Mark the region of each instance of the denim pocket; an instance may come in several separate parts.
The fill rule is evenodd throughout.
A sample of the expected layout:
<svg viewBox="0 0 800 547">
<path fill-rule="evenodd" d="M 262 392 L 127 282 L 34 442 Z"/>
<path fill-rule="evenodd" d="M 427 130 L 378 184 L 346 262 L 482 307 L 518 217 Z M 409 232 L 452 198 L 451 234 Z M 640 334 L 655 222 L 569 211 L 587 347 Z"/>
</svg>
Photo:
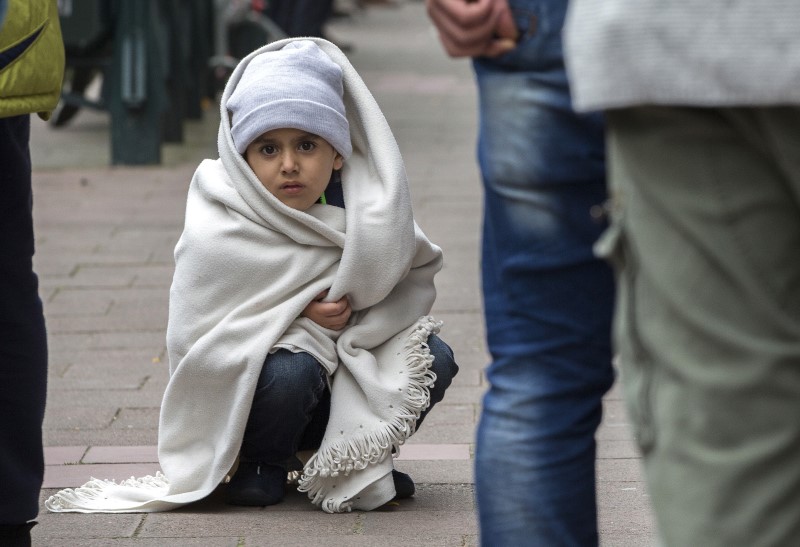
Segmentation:
<svg viewBox="0 0 800 547">
<path fill-rule="evenodd" d="M 645 454 L 651 450 L 655 443 L 655 433 L 652 415 L 654 406 L 654 367 L 638 330 L 639 319 L 644 310 L 639 309 L 637 295 L 641 290 L 638 278 L 638 263 L 635 251 L 627 235 L 622 212 L 613 210 L 611 223 L 595 245 L 594 250 L 597 256 L 606 260 L 614 267 L 617 278 L 617 300 L 614 321 L 614 340 L 620 364 L 623 387 L 628 413 L 639 448 Z"/>
<path fill-rule="evenodd" d="M 556 2 L 545 0 L 532 1 L 528 0 L 510 0 L 509 5 L 518 33 L 518 44 L 515 49 L 497 59 L 498 64 L 510 66 L 524 66 L 530 69 L 539 69 L 563 65 L 561 38 L 561 31 L 563 26 L 566 6 L 566 2 Z"/>
</svg>

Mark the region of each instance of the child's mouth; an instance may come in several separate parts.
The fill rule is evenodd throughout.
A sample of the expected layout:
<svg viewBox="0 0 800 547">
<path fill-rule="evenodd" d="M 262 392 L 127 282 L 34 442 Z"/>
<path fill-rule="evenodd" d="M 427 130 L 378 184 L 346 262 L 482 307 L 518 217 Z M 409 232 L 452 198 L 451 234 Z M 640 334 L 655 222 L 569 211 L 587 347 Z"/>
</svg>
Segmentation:
<svg viewBox="0 0 800 547">
<path fill-rule="evenodd" d="M 296 194 L 302 191 L 304 187 L 301 183 L 297 183 L 291 182 L 293 183 L 286 183 L 281 186 L 281 190 L 288 194 Z"/>
</svg>

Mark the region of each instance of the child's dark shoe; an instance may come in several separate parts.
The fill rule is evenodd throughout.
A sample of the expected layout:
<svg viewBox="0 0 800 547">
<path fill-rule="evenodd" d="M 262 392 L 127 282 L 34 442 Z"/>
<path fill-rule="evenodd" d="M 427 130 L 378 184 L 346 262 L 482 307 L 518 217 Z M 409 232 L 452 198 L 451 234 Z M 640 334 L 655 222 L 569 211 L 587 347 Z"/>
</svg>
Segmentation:
<svg viewBox="0 0 800 547">
<path fill-rule="evenodd" d="M 392 469 L 392 476 L 396 492 L 396 495 L 394 499 L 404 499 L 412 497 L 415 493 L 415 485 L 412 479 L 409 475 Z"/>
<path fill-rule="evenodd" d="M 266 506 L 279 503 L 284 497 L 287 478 L 287 472 L 283 467 L 254 462 L 241 462 L 237 471 L 227 486 L 227 500 L 229 504 L 244 506 Z"/>
</svg>

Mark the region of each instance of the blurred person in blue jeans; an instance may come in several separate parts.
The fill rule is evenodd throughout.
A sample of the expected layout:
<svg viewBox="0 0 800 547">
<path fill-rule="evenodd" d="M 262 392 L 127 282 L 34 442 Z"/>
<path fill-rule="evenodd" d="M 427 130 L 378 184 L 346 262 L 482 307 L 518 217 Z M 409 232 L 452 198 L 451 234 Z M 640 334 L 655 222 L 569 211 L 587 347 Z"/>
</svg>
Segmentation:
<svg viewBox="0 0 800 547">
<path fill-rule="evenodd" d="M 614 382 L 609 335 L 615 289 L 611 269 L 593 255 L 592 247 L 605 226 L 590 213 L 606 201 L 603 117 L 574 113 L 562 55 L 561 33 L 567 5 L 566 0 L 427 0 L 428 14 L 439 30 L 441 42 L 452 57 L 471 56 L 478 85 L 480 116 L 478 157 L 484 185 L 484 218 L 482 252 L 482 280 L 488 346 L 493 360 L 486 372 L 490 387 L 485 397 L 477 435 L 476 462 L 476 489 L 482 545 L 589 546 L 598 544 L 595 484 L 595 432 L 601 420 L 602 397 Z"/>
<path fill-rule="evenodd" d="M 0 500 L 0 547 L 30 545 L 30 529 L 38 513 L 39 494 L 44 474 L 42 427 L 45 405 L 47 373 L 47 348 L 44 318 L 38 291 L 38 281 L 32 265 L 34 246 L 32 210 L 31 166 L 29 150 L 30 112 L 37 112 L 46 118 L 58 102 L 64 63 L 63 48 L 55 0 L 0 0 L 0 191 L 3 195 L 0 199 L 0 483 L 3 491 Z"/>
</svg>

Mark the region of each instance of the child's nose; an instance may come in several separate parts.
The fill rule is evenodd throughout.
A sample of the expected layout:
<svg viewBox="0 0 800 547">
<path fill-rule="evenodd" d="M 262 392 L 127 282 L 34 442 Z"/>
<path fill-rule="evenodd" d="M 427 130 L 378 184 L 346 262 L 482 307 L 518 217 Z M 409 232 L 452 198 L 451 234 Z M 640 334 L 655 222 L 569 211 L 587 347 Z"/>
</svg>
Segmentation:
<svg viewBox="0 0 800 547">
<path fill-rule="evenodd" d="M 293 172 L 297 170 L 297 163 L 295 155 L 293 152 L 285 152 L 282 156 L 282 170 L 287 173 Z"/>
</svg>

